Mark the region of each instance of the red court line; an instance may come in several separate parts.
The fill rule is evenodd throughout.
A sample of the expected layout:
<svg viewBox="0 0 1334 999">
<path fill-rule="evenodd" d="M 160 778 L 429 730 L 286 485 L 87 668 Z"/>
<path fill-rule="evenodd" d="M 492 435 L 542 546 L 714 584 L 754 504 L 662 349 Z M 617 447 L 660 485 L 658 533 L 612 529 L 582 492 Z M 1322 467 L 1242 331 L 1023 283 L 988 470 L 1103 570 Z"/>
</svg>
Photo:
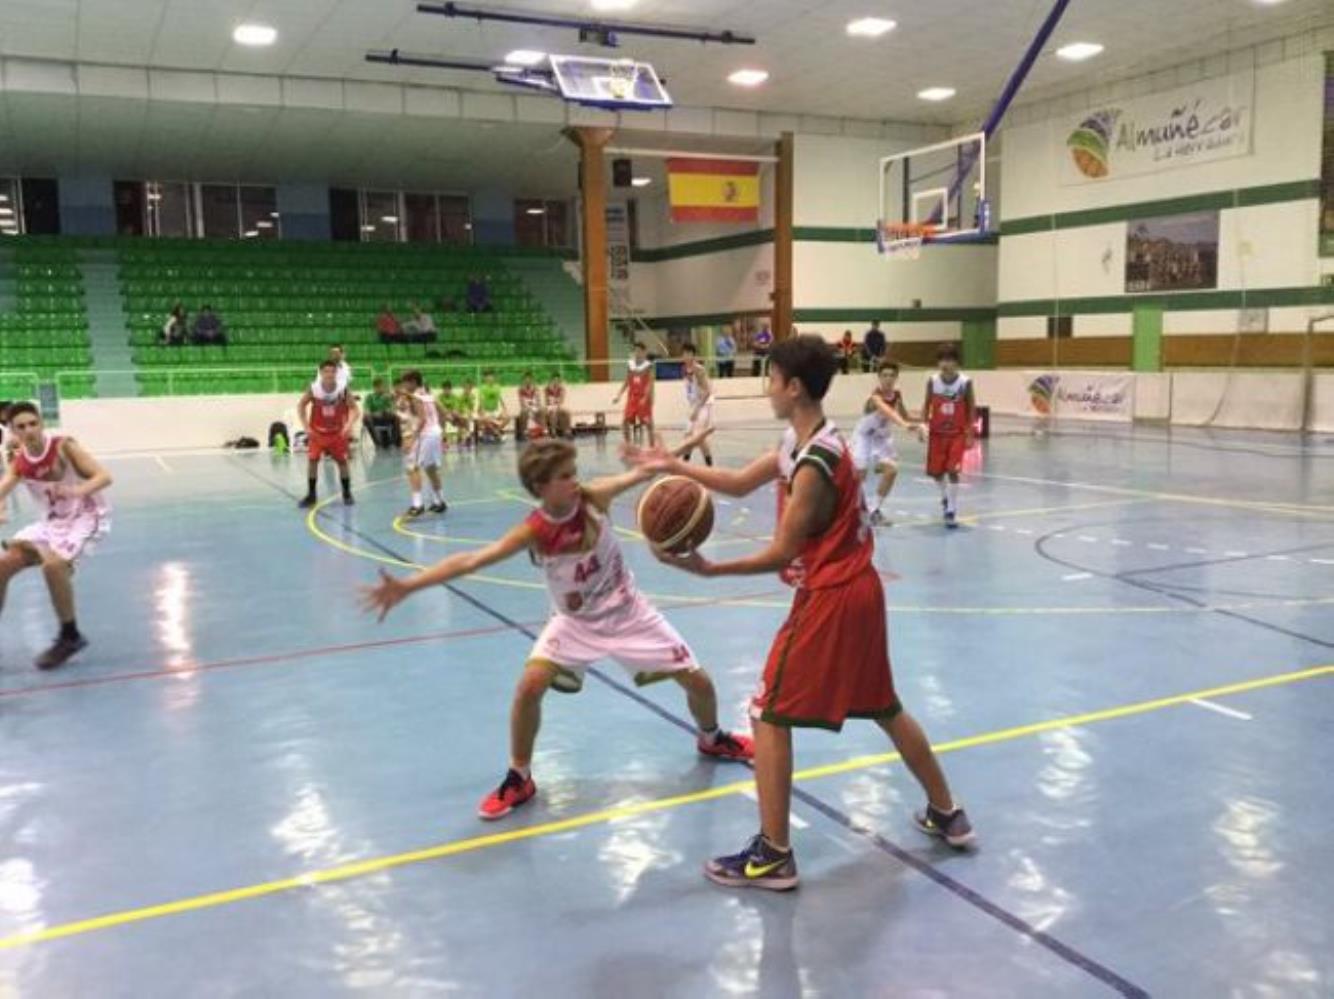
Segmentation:
<svg viewBox="0 0 1334 999">
<path fill-rule="evenodd" d="M 157 680 L 232 669 L 269 665 L 287 661 L 298 661 L 326 655 L 337 655 L 368 650 L 495 634 L 513 630 L 509 624 L 496 625 L 396 638 L 315 647 L 285 652 L 200 663 L 179 667 L 167 667 L 14 688 L 0 689 L 0 699 L 23 697 L 38 694 L 144 680 Z M 728 595 L 705 601 L 697 600 L 682 602 L 664 601 L 658 605 L 675 611 L 714 607 L 731 601 L 752 600 L 776 595 L 777 591 L 769 590 L 761 593 Z M 519 622 L 527 627 L 542 626 L 547 619 Z"/>
</svg>

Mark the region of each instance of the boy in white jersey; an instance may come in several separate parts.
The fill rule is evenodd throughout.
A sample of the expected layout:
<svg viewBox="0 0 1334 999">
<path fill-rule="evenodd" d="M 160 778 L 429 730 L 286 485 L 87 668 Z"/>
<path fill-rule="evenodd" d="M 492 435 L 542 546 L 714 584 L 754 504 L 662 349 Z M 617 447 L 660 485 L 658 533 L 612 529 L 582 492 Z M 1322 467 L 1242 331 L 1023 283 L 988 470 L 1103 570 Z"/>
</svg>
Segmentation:
<svg viewBox="0 0 1334 999">
<path fill-rule="evenodd" d="M 897 362 L 886 360 L 878 366 L 878 386 L 866 402 L 863 415 L 854 428 L 850 452 L 860 483 L 864 484 L 872 470 L 880 476 L 877 488 L 877 501 L 871 513 L 871 523 L 877 525 L 888 523 L 884 517 L 882 507 L 898 476 L 897 454 L 892 435 L 893 424 L 912 430 L 925 442 L 926 435 L 921 425 L 911 421 L 896 384 L 900 369 Z"/>
<path fill-rule="evenodd" d="M 634 471 L 581 484 L 577 477 L 575 447 L 565 441 L 543 439 L 527 445 L 519 458 L 520 481 L 541 506 L 497 541 L 475 551 L 453 555 L 410 577 L 399 578 L 382 571 L 379 584 L 363 590 L 365 608 L 379 613 L 380 619 L 410 594 L 474 572 L 525 550 L 544 570 L 553 605 L 552 615 L 533 647 L 515 692 L 510 721 L 510 765 L 501 783 L 478 807 L 481 819 L 497 820 L 533 797 L 537 789 L 529 771 L 541 716 L 541 700 L 550 686 L 570 694 L 581 688 L 585 670 L 599 659 L 613 658 L 641 685 L 670 677 L 682 686 L 698 729 L 697 747 L 700 753 L 721 760 L 749 760 L 754 753 L 750 737 L 728 733 L 718 727 L 716 695 L 711 679 L 680 634 L 640 592 L 624 560 L 607 512 L 614 497 L 650 479 L 653 473 Z"/>
<path fill-rule="evenodd" d="M 61 627 L 57 639 L 35 662 L 43 670 L 59 667 L 88 644 L 77 627 L 72 579 L 75 562 L 110 531 L 110 508 L 102 492 L 112 483 L 111 475 L 73 439 L 45 433 L 38 408 L 29 402 L 17 402 L 8 408 L 10 427 L 20 446 L 0 480 L 0 522 L 7 520 L 5 501 L 22 481 L 46 514 L 4 543 L 0 563 L 0 609 L 10 580 L 28 567 L 41 567 Z"/>
<path fill-rule="evenodd" d="M 419 371 L 411 370 L 404 373 L 402 378 L 416 426 L 415 438 L 412 447 L 405 445 L 403 450 L 405 467 L 411 490 L 410 506 L 404 516 L 417 517 L 424 513 L 422 490 L 422 472 L 424 471 L 432 491 L 432 502 L 429 508 L 432 513 L 440 514 L 448 510 L 443 495 L 440 469 L 443 450 L 442 423 L 444 413 L 435 397 L 426 386 Z"/>
<path fill-rule="evenodd" d="M 682 347 L 684 384 L 689 412 L 689 420 L 686 434 L 688 439 L 699 438 L 699 447 L 707 466 L 713 466 L 713 458 L 708 438 L 713 429 L 713 396 L 711 384 L 703 364 L 699 362 L 696 348 L 693 343 L 687 343 Z M 689 462 L 693 448 L 683 452 L 683 459 Z"/>
</svg>

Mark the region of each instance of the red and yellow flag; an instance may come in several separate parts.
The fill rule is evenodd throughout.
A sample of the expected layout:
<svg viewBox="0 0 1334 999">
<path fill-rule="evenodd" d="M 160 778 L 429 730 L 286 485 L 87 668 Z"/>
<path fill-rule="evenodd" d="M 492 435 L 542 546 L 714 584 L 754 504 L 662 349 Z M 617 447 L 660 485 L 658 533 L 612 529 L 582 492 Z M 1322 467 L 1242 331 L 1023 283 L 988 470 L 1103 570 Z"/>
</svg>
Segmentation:
<svg viewBox="0 0 1334 999">
<path fill-rule="evenodd" d="M 669 158 L 667 162 L 669 195 L 672 222 L 759 222 L 760 187 L 758 163 L 717 159 Z"/>
</svg>

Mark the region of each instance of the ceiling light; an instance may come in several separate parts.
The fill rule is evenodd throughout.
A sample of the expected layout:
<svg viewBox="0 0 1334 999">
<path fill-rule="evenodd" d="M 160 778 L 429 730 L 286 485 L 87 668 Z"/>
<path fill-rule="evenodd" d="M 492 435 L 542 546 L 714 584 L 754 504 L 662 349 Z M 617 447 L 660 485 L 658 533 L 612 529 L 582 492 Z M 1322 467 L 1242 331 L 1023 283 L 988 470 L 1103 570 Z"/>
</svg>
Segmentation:
<svg viewBox="0 0 1334 999">
<path fill-rule="evenodd" d="M 361 227 L 363 232 L 375 232 L 376 226 L 372 224 L 366 224 Z"/>
<path fill-rule="evenodd" d="M 380 218 L 382 222 L 390 224 L 397 224 L 399 221 L 399 217 L 395 215 L 385 215 Z"/>
<path fill-rule="evenodd" d="M 260 220 L 255 223 L 257 229 L 273 229 L 273 222 L 270 220 Z"/>
<path fill-rule="evenodd" d="M 0 194 L 0 203 L 4 203 L 9 201 L 9 196 L 4 194 Z"/>
<path fill-rule="evenodd" d="M 240 24 L 234 29 L 232 37 L 235 42 L 242 45 L 263 47 L 273 44 L 277 36 L 277 30 L 268 25 L 254 23 Z"/>
<path fill-rule="evenodd" d="M 258 230 L 247 230 L 244 234 L 244 238 L 252 238 L 258 236 Z"/>
<path fill-rule="evenodd" d="M 1104 46 L 1098 43 L 1076 42 L 1061 47 L 1056 51 L 1057 56 L 1068 61 L 1075 62 L 1083 61 L 1098 55 L 1104 51 Z"/>
<path fill-rule="evenodd" d="M 539 64 L 547 58 L 546 54 L 535 50 L 519 49 L 510 52 L 504 57 L 504 61 L 508 66 L 531 67 Z"/>
<path fill-rule="evenodd" d="M 769 72 L 758 69 L 740 69 L 730 74 L 727 79 L 731 83 L 738 86 L 753 87 L 764 83 L 769 77 Z"/>
<path fill-rule="evenodd" d="M 924 100 L 932 102 L 939 102 L 947 100 L 953 97 L 956 93 L 955 89 L 946 87 L 933 87 L 922 90 L 917 94 L 918 98 Z"/>
<path fill-rule="evenodd" d="M 533 207 L 526 210 L 526 214 L 532 216 L 540 216 L 545 214 L 545 208 Z"/>
<path fill-rule="evenodd" d="M 652 182 L 651 178 L 647 177 L 634 177 L 632 180 L 632 186 L 640 188 L 649 186 Z"/>
<path fill-rule="evenodd" d="M 280 213 L 277 211 L 271 211 L 269 214 L 271 218 L 276 219 L 280 217 Z"/>
<path fill-rule="evenodd" d="M 1286 1 L 1284 0 L 1255 0 L 1256 3 L 1262 6 L 1275 6 Z"/>
<path fill-rule="evenodd" d="M 148 201 L 157 201 L 161 200 L 162 196 L 161 192 L 151 192 L 146 195 Z"/>
<path fill-rule="evenodd" d="M 14 213 L 13 208 L 6 206 L 0 208 L 0 216 L 12 216 Z"/>
<path fill-rule="evenodd" d="M 848 35 L 857 37 L 876 38 L 891 31 L 897 26 L 895 21 L 887 19 L 872 17 L 864 17 L 847 23 L 846 30 Z"/>
<path fill-rule="evenodd" d="M 630 9 L 635 6 L 637 0 L 592 0 L 591 5 L 594 10 L 601 11 L 622 11 Z"/>
</svg>

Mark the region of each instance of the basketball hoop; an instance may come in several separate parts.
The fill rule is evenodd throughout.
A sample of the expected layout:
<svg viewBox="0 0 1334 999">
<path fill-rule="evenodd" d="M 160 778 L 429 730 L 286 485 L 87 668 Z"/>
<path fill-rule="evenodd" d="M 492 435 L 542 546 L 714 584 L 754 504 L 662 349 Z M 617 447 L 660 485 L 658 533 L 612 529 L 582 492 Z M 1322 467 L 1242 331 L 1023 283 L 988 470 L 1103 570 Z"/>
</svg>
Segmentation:
<svg viewBox="0 0 1334 999">
<path fill-rule="evenodd" d="M 637 74 L 637 65 L 633 60 L 623 59 L 611 63 L 608 67 L 609 75 L 606 80 L 608 95 L 617 100 L 626 100 L 632 96 Z"/>
<path fill-rule="evenodd" d="M 876 228 L 878 253 L 890 260 L 915 260 L 920 258 L 922 247 L 927 240 L 937 232 L 937 227 L 931 224 L 921 223 L 895 223 L 879 221 Z"/>
</svg>

